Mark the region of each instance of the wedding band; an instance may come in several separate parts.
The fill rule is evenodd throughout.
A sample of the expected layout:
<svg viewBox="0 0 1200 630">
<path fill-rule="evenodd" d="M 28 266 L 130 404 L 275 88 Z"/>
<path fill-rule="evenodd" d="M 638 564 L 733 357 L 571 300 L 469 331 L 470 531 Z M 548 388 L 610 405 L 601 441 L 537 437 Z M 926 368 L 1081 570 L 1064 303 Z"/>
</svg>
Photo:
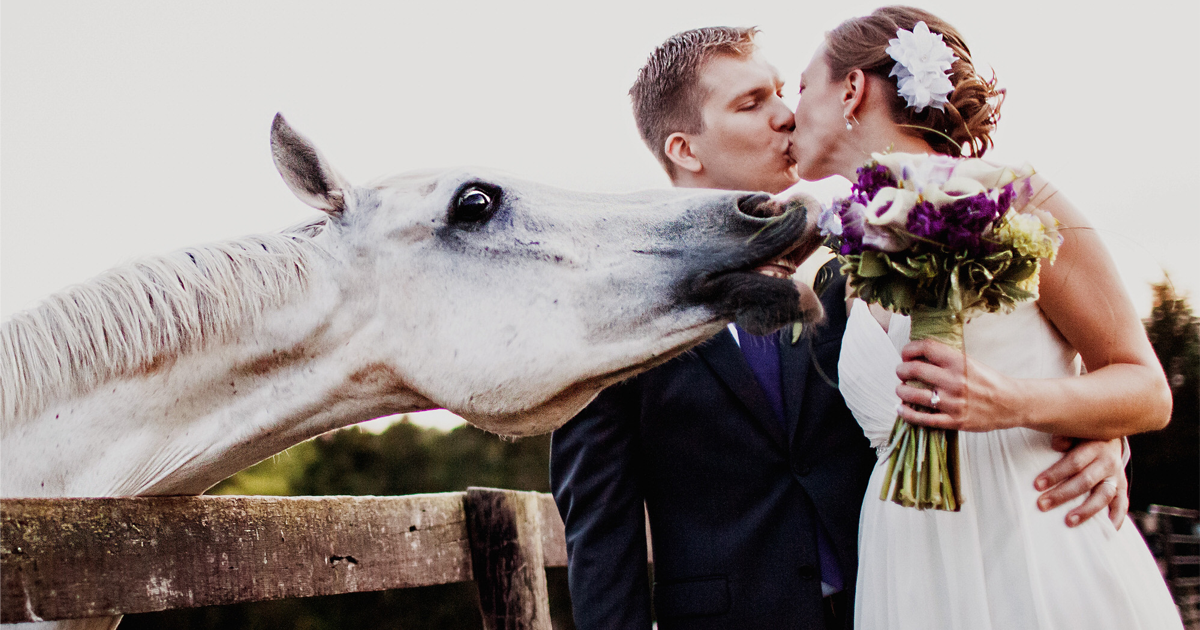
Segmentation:
<svg viewBox="0 0 1200 630">
<path fill-rule="evenodd" d="M 940 401 L 940 397 L 935 389 L 932 391 L 929 406 L 936 409 Z"/>
<path fill-rule="evenodd" d="M 1107 478 L 1100 482 L 1100 485 L 1108 485 L 1112 487 L 1114 491 L 1118 490 L 1118 485 L 1115 481 L 1110 478 Z"/>
</svg>

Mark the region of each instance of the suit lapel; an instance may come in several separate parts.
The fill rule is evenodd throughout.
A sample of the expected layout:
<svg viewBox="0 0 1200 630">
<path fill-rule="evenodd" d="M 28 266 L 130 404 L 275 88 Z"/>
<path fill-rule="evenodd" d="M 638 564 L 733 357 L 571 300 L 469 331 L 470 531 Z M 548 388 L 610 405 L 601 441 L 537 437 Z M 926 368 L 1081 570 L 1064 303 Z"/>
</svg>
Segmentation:
<svg viewBox="0 0 1200 630">
<path fill-rule="evenodd" d="M 696 352 L 705 360 L 716 375 L 728 386 L 735 396 L 750 412 L 771 437 L 782 447 L 786 448 L 786 435 L 763 391 L 753 374 L 741 350 L 727 329 L 710 340 L 696 348 Z"/>
<path fill-rule="evenodd" d="M 805 422 L 801 414 L 811 358 L 810 348 L 812 340 L 811 336 L 806 335 L 795 344 L 791 343 L 791 331 L 790 327 L 783 330 L 784 337 L 780 338 L 782 390 L 787 432 L 787 444 L 792 444 L 799 426 Z"/>
</svg>

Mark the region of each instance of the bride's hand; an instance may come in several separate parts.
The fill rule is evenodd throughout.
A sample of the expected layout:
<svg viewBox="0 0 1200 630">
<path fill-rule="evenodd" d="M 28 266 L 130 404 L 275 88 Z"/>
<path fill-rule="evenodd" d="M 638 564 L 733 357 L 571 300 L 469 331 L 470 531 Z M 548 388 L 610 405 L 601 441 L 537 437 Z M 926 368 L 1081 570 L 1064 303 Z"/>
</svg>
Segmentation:
<svg viewBox="0 0 1200 630">
<path fill-rule="evenodd" d="M 983 432 L 1020 426 L 1020 410 L 1016 395 L 1016 381 L 1001 374 L 992 369 L 969 358 L 961 351 L 934 340 L 912 341 L 902 349 L 903 362 L 897 369 L 897 375 L 902 382 L 895 391 L 903 403 L 899 408 L 899 415 L 910 423 L 935 428 L 975 432 Z M 926 389 L 903 384 L 911 379 L 929 385 L 933 389 Z"/>
</svg>

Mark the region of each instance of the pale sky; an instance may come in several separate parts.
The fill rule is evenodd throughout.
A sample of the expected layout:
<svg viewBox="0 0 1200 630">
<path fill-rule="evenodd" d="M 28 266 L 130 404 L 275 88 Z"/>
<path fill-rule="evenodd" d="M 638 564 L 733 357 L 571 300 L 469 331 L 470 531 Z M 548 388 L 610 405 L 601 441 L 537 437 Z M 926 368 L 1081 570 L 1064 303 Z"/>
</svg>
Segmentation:
<svg viewBox="0 0 1200 630">
<path fill-rule="evenodd" d="M 521 177 L 576 190 L 624 192 L 670 185 L 635 132 L 626 91 L 649 52 L 674 32 L 704 25 L 758 25 L 763 52 L 785 76 L 787 100 L 794 106 L 798 79 L 826 29 L 880 5 L 875 2 L 706 2 L 504 3 L 490 2 L 71 2 L 7 0 L 0 9 L 0 317 L 27 308 L 46 295 L 138 256 L 289 226 L 314 214 L 288 191 L 271 165 L 268 127 L 277 110 L 313 140 L 352 183 L 418 168 L 469 164 L 501 169 Z M 1148 283 L 1168 272 L 1181 290 L 1200 297 L 1200 205 L 1195 194 L 1200 172 L 1200 88 L 1194 67 L 1200 7 L 1195 0 L 1145 1 L 1102 12 L 1098 5 L 1057 0 L 985 2 L 939 0 L 919 3 L 962 31 L 981 67 L 992 67 L 1008 92 L 993 159 L 1032 164 L 1088 215 L 1106 240 L 1139 311 L 1149 311 Z M 827 199 L 845 184 L 825 182 L 817 191 Z"/>
</svg>

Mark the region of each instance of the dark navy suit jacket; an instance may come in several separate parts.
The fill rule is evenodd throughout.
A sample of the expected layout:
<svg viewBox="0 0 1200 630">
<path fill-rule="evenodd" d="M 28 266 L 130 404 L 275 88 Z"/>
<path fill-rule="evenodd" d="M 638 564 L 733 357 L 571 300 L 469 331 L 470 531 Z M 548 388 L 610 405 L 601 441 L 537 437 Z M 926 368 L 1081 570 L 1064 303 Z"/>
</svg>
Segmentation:
<svg viewBox="0 0 1200 630">
<path fill-rule="evenodd" d="M 601 393 L 591 405 L 552 435 L 551 484 L 566 526 L 570 589 L 576 623 L 581 629 L 649 629 L 651 610 L 644 513 L 649 516 L 653 547 L 653 605 L 660 629 L 685 628 L 824 628 L 820 577 L 814 523 L 822 523 L 837 553 L 852 607 L 860 507 L 876 456 L 836 390 L 837 361 L 846 320 L 843 276 L 837 273 L 821 296 L 828 319 L 793 344 L 789 326 L 780 335 L 785 422 L 779 420 L 728 330 L 693 351 Z"/>
</svg>

